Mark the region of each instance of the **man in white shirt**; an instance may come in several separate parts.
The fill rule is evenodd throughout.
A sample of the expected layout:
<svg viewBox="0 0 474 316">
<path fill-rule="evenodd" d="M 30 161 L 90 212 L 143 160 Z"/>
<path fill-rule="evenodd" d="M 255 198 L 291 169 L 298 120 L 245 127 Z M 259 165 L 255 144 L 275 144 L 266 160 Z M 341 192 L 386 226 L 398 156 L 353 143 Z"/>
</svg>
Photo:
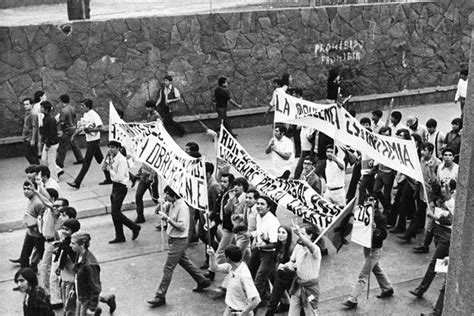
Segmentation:
<svg viewBox="0 0 474 316">
<path fill-rule="evenodd" d="M 402 123 L 401 122 L 402 116 L 401 112 L 397 111 L 392 111 L 390 117 L 390 122 L 389 127 L 391 128 L 392 134 L 393 135 L 395 135 L 398 130 L 403 129 L 409 129 Z"/>
<path fill-rule="evenodd" d="M 158 112 L 163 120 L 163 124 L 167 131 L 171 134 L 175 134 L 181 138 L 185 133 L 184 128 L 178 123 L 174 121 L 172 116 L 173 108 L 178 102 L 182 100 L 179 90 L 172 85 L 173 78 L 169 74 L 163 78 L 163 83 L 158 93 L 158 99 L 156 103 L 156 107 Z"/>
<path fill-rule="evenodd" d="M 109 172 L 113 184 L 111 196 L 111 214 L 115 230 L 115 239 L 109 241 L 110 244 L 126 242 L 123 230 L 123 225 L 127 226 L 133 232 L 132 236 L 132 240 L 134 240 L 138 237 L 141 227 L 129 219 L 123 214 L 121 209 L 123 201 L 127 193 L 127 185 L 129 181 L 129 172 L 127 160 L 120 152 L 121 145 L 120 142 L 114 141 L 109 141 L 108 145 L 109 151 L 101 165 L 101 169 Z"/>
<path fill-rule="evenodd" d="M 458 177 L 458 169 L 459 171 L 458 163 L 457 165 L 454 161 L 454 153 L 452 149 L 448 147 L 444 148 L 442 152 L 443 162 L 439 167 L 438 170 L 438 179 L 440 182 L 447 183 L 452 179 L 456 181 L 457 183 Z"/>
<path fill-rule="evenodd" d="M 379 110 L 375 110 L 371 113 L 372 115 L 372 131 L 376 134 L 378 134 L 381 127 L 384 126 L 384 122 L 381 121 L 382 115 L 383 117 L 383 112 Z"/>
<path fill-rule="evenodd" d="M 286 126 L 280 125 L 282 126 L 276 126 L 274 130 L 274 135 L 265 150 L 266 154 L 271 154 L 272 161 L 272 165 L 269 169 L 270 173 L 276 176 L 280 175 L 281 178 L 288 179 L 289 176 L 293 167 L 294 158 L 293 149 L 293 142 L 289 138 L 285 136 L 287 130 Z"/>
<path fill-rule="evenodd" d="M 463 113 L 463 110 L 467 93 L 468 79 L 468 71 L 469 70 L 465 69 L 460 72 L 460 78 L 458 82 L 454 103 L 460 102 L 461 109 L 461 113 Z"/>
<path fill-rule="evenodd" d="M 327 183 L 326 184 L 326 190 L 323 197 L 328 201 L 341 207 L 344 207 L 346 203 L 345 194 L 346 196 L 345 187 L 345 165 L 343 160 L 335 154 L 334 146 L 335 145 L 331 144 L 326 147 L 327 162 L 326 160 L 326 168 L 325 170 Z"/>
<path fill-rule="evenodd" d="M 86 154 L 80 171 L 74 182 L 68 182 L 67 184 L 72 187 L 79 189 L 83 179 L 88 171 L 93 158 L 96 158 L 97 163 L 101 164 L 104 158 L 100 148 L 100 131 L 102 130 L 103 124 L 99 115 L 92 108 L 94 103 L 89 99 L 85 99 L 81 101 L 81 106 L 86 108 L 86 112 L 78 124 L 78 128 L 75 133 L 71 137 L 71 141 L 81 131 L 85 132 L 87 145 Z M 112 184 L 108 170 L 104 170 L 105 177 L 105 181 L 98 183 L 101 185 Z"/>
</svg>

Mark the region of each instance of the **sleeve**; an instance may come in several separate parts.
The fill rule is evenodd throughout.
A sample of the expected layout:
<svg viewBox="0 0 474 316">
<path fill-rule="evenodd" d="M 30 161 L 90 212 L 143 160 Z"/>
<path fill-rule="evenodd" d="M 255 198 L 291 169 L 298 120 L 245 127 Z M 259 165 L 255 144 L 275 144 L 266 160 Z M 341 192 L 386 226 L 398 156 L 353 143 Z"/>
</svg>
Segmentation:
<svg viewBox="0 0 474 316">
<path fill-rule="evenodd" d="M 273 223 L 268 231 L 268 235 L 270 243 L 276 243 L 278 240 L 278 229 L 280 225 L 279 221 L 275 218 L 276 219 L 274 223 Z"/>
<path fill-rule="evenodd" d="M 456 101 L 458 100 L 460 96 L 460 92 L 462 88 L 461 85 L 461 79 L 458 81 L 457 88 L 454 100 Z"/>
<path fill-rule="evenodd" d="M 40 287 L 36 287 L 34 291 L 34 295 L 31 295 L 29 300 L 28 301 L 32 315 L 39 316 L 50 316 L 54 315 L 51 304 L 47 295 L 44 289 Z"/>
<path fill-rule="evenodd" d="M 99 302 L 99 296 L 101 292 L 100 271 L 100 267 L 97 265 L 89 265 L 85 267 L 87 269 L 89 286 L 90 292 L 90 302 L 89 308 L 94 311 L 97 307 Z"/>
<path fill-rule="evenodd" d="M 180 98 L 181 96 L 180 92 L 179 91 L 176 87 L 173 87 L 175 96 L 175 98 Z"/>
<path fill-rule="evenodd" d="M 241 283 L 245 292 L 247 297 L 246 297 L 248 301 L 256 297 L 259 297 L 259 293 L 251 276 L 250 273 L 246 273 L 245 275 L 241 276 Z"/>
<path fill-rule="evenodd" d="M 93 122 L 96 126 L 97 127 L 103 125 L 103 123 L 98 113 L 95 112 L 95 115 L 93 117 Z"/>
</svg>

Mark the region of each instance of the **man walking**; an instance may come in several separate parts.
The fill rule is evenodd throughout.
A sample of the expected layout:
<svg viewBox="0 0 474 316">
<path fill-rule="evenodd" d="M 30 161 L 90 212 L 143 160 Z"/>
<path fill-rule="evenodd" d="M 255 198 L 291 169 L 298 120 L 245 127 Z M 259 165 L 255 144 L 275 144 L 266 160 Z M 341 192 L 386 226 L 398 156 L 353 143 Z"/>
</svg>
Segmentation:
<svg viewBox="0 0 474 316">
<path fill-rule="evenodd" d="M 110 244 L 126 242 L 123 230 L 123 224 L 133 231 L 132 240 L 135 240 L 138 236 L 141 228 L 142 227 L 134 223 L 123 214 L 121 208 L 125 197 L 127 193 L 127 185 L 129 181 L 129 172 L 127 160 L 120 152 L 121 144 L 116 141 L 109 141 L 108 145 L 109 151 L 101 165 L 102 170 L 109 171 L 112 182 L 112 192 L 110 197 L 111 201 L 111 214 L 115 230 L 115 238 L 109 242 Z"/>
<path fill-rule="evenodd" d="M 23 127 L 22 134 L 24 142 L 25 151 L 24 152 L 25 157 L 30 164 L 39 165 L 38 152 L 38 118 L 36 114 L 32 111 L 33 103 L 32 105 L 33 100 L 30 98 L 24 98 L 23 101 L 23 105 L 25 110 L 25 114 Z"/>
<path fill-rule="evenodd" d="M 228 83 L 227 78 L 221 76 L 218 80 L 218 87 L 214 90 L 214 95 L 216 110 L 218 117 L 219 124 L 222 122 L 225 128 L 235 137 L 238 136 L 232 132 L 232 128 L 231 130 L 230 122 L 227 116 L 227 107 L 229 102 L 240 109 L 243 107 L 231 99 L 231 95 L 228 89 Z"/>
<path fill-rule="evenodd" d="M 79 148 L 72 138 L 71 138 L 74 133 L 76 129 L 76 116 L 75 111 L 73 107 L 69 102 L 70 100 L 69 96 L 65 94 L 60 96 L 60 99 L 63 105 L 60 114 L 59 121 L 62 133 L 62 136 L 60 137 L 56 160 L 56 164 L 60 169 L 58 174 L 60 175 L 65 171 L 61 170 L 64 168 L 64 161 L 66 157 L 68 146 L 70 146 L 74 154 L 76 161 L 74 164 L 82 164 L 83 160 L 82 154 Z"/>
<path fill-rule="evenodd" d="M 103 124 L 101 118 L 93 109 L 93 102 L 89 99 L 85 99 L 81 101 L 81 106 L 86 108 L 86 112 L 80 123 L 80 127 L 70 138 L 74 140 L 75 135 L 81 131 L 84 131 L 86 135 L 86 141 L 87 145 L 86 153 L 81 170 L 75 180 L 67 183 L 71 187 L 79 189 L 83 179 L 90 167 L 93 158 L 96 158 L 97 163 L 101 164 L 104 158 L 100 148 L 100 131 L 102 130 Z M 98 184 L 102 185 L 112 184 L 109 172 L 104 169 L 105 181 Z"/>
<path fill-rule="evenodd" d="M 42 132 L 42 139 L 44 146 L 42 154 L 42 160 L 46 163 L 50 170 L 52 179 L 58 182 L 58 175 L 56 167 L 56 156 L 59 145 L 59 139 L 57 129 L 57 122 L 53 115 L 52 110 L 52 104 L 48 101 L 42 101 L 41 104 L 41 112 L 44 114 Z"/>
<path fill-rule="evenodd" d="M 177 264 L 181 265 L 191 276 L 197 283 L 197 287 L 192 291 L 200 292 L 211 285 L 210 281 L 204 277 L 203 273 L 195 266 L 186 253 L 188 243 L 189 221 L 190 223 L 189 212 L 189 208 L 184 200 L 167 185 L 164 190 L 165 200 L 171 204 L 168 215 L 160 210 L 161 219 L 168 223 L 167 233 L 168 235 L 169 250 L 167 259 L 163 271 L 163 277 L 153 299 L 147 302 L 153 307 L 161 306 L 166 304 L 166 294 L 172 278 L 173 272 Z"/>
<path fill-rule="evenodd" d="M 163 121 L 163 124 L 165 128 L 170 134 L 175 133 L 177 136 L 182 137 L 184 136 L 185 132 L 184 128 L 178 123 L 173 120 L 172 113 L 172 107 L 178 102 L 182 100 L 179 90 L 172 85 L 173 78 L 169 74 L 163 78 L 163 84 L 160 89 L 158 93 L 158 99 L 156 103 L 157 110 Z"/>
</svg>

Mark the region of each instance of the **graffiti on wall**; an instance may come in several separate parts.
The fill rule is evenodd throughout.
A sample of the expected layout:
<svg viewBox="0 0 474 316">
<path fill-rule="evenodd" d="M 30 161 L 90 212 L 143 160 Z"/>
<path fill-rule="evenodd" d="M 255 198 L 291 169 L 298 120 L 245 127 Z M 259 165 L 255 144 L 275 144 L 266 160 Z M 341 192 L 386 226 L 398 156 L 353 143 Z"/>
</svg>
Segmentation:
<svg viewBox="0 0 474 316">
<path fill-rule="evenodd" d="M 363 41 L 357 40 L 344 40 L 342 41 L 333 42 L 329 43 L 316 43 L 314 51 L 315 55 L 319 60 L 322 65 L 330 65 L 339 62 L 356 61 L 360 61 L 365 53 Z"/>
</svg>

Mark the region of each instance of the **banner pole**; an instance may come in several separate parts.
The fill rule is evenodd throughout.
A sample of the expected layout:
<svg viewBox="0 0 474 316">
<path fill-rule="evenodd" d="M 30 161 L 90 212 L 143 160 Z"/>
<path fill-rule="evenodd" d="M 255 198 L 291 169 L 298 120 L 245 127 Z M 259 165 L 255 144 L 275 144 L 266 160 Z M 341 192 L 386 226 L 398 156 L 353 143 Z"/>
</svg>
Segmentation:
<svg viewBox="0 0 474 316">
<path fill-rule="evenodd" d="M 372 255 L 372 241 L 374 229 L 373 228 L 374 222 L 375 224 L 374 218 L 375 208 L 375 204 L 372 208 L 371 221 L 372 219 L 371 228 L 371 241 L 370 239 L 371 245 L 369 257 L 373 256 Z M 369 272 L 367 286 L 367 300 L 369 299 L 370 283 L 370 278 L 372 271 L 372 269 L 370 269 Z"/>
</svg>

